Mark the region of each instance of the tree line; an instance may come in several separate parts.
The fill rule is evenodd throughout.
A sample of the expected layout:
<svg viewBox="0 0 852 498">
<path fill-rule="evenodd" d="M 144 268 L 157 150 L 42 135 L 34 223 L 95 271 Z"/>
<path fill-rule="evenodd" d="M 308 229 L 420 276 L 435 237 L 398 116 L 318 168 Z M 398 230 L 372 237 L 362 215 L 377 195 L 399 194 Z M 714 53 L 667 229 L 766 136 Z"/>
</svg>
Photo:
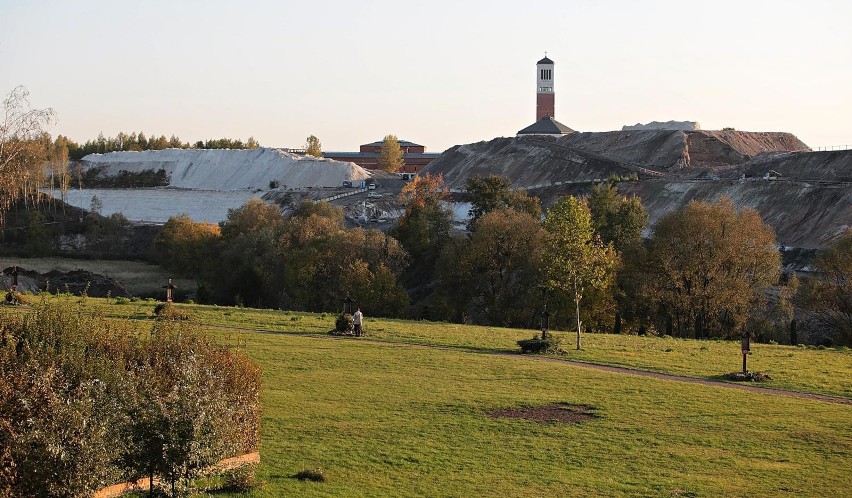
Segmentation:
<svg viewBox="0 0 852 498">
<path fill-rule="evenodd" d="M 649 232 L 646 213 L 639 198 L 622 196 L 613 183 L 600 183 L 585 197 L 566 196 L 543 213 L 538 199 L 511 187 L 510 180 L 496 176 L 471 178 L 466 189 L 472 207 L 466 233 L 456 230 L 441 177 L 423 175 L 406 184 L 400 196 L 405 211 L 387 235 L 373 229 L 345 229 L 342 210 L 328 204 L 306 201 L 287 217 L 276 207 L 254 200 L 229 213 L 227 220 L 217 225 L 197 223 L 185 216 L 170 218 L 155 241 L 156 259 L 174 271 L 198 279 L 198 298 L 205 302 L 314 311 L 336 311 L 345 295 L 353 297 L 367 314 L 514 327 L 536 327 L 540 313 L 547 306 L 553 327 L 577 332 L 584 331 L 667 335 L 704 339 L 736 337 L 744 332 L 761 339 L 789 343 L 805 339 L 791 336 L 796 308 L 810 313 L 812 327 L 830 331 L 842 343 L 849 342 L 849 311 L 841 307 L 842 296 L 826 273 L 799 288 L 798 278 L 782 273 L 774 232 L 753 209 L 736 209 L 729 198 L 712 203 L 696 202 L 662 217 Z M 840 249 L 827 250 L 815 268 L 829 269 L 828 256 L 849 253 L 852 232 L 841 239 Z"/>
<path fill-rule="evenodd" d="M 192 149 L 255 149 L 261 145 L 251 136 L 245 141 L 238 139 L 221 138 L 217 139 L 200 140 L 193 143 L 184 142 L 173 134 L 168 138 L 164 135 L 147 137 L 143 132 L 134 132 L 128 133 L 120 132 L 114 137 L 106 137 L 101 133 L 94 139 L 88 140 L 82 144 L 77 143 L 62 135 L 57 136 L 56 143 L 60 146 L 64 145 L 68 151 L 68 159 L 77 161 L 89 154 L 96 153 L 102 154 L 119 151 L 133 151 L 160 150 L 169 148 Z"/>
<path fill-rule="evenodd" d="M 341 211 L 327 204 L 304 203 L 289 217 L 257 200 L 230 212 L 226 222 L 202 228 L 187 218 L 170 219 L 155 243 L 156 260 L 198 281 L 198 298 L 206 302 L 323 311 L 335 310 L 342 296 L 350 292 L 373 314 L 522 327 L 532 326 L 545 304 L 553 314 L 555 326 L 566 329 L 665 334 L 683 337 L 729 337 L 743 332 L 781 342 L 798 342 L 806 331 L 847 344 L 852 336 L 852 278 L 848 263 L 852 235 L 847 233 L 815 260 L 813 277 L 800 284 L 796 277 L 782 274 L 774 232 L 753 209 L 736 210 L 729 198 L 712 203 L 696 202 L 666 215 L 648 230 L 646 212 L 638 199 L 623 197 L 610 182 L 599 184 L 586 196 L 563 198 L 543 214 L 538 199 L 512 189 L 509 180 L 500 177 L 472 178 L 467 185 L 468 198 L 473 206 L 465 235 L 455 229 L 442 178 L 424 175 L 407 184 L 400 195 L 405 211 L 387 235 L 367 229 L 346 230 Z M 0 224 L 12 203 L 34 205 L 41 197 L 38 190 L 49 174 L 64 194 L 71 181 L 67 166 L 71 148 L 64 136 L 52 141 L 44 129 L 53 117 L 52 110 L 30 109 L 25 89 L 17 88 L 4 101 L 5 118 L 0 125 Z M 115 140 L 111 147 L 142 147 L 139 135 Z M 396 137 L 388 135 L 382 152 L 399 152 Z M 308 142 L 320 151 L 318 139 Z"/>
</svg>

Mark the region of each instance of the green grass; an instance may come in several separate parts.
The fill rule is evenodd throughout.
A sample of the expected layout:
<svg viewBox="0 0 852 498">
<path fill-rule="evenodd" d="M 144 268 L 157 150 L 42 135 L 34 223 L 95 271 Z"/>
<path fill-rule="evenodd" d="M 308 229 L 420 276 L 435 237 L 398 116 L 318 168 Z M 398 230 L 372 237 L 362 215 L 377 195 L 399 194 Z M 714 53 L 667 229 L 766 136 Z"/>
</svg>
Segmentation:
<svg viewBox="0 0 852 498">
<path fill-rule="evenodd" d="M 514 351 L 516 338 L 531 336 L 532 331 L 373 319 L 366 321 L 370 341 L 319 336 L 331 329 L 335 316 L 231 308 L 186 306 L 199 321 L 219 326 L 278 331 L 264 334 L 214 328 L 208 330 L 224 343 L 238 345 L 260 364 L 264 375 L 261 462 L 258 474 L 265 484 L 249 496 L 845 496 L 852 485 L 852 406 L 592 370 L 528 357 L 482 354 L 493 350 Z M 626 364 L 686 374 L 735 370 L 739 365 L 738 343 L 587 334 L 583 352 L 569 351 L 568 358 Z M 774 374 L 773 388 L 799 382 L 809 391 L 849 392 L 850 352 L 755 345 L 751 366 Z M 597 418 L 577 425 L 490 418 L 489 410 L 545 404 L 563 402 L 594 406 Z M 117 303 L 104 306 L 111 316 L 150 317 L 154 302 Z M 303 482 L 292 477 L 300 471 L 322 469 L 326 483 Z M 790 369 L 807 382 L 787 378 L 783 369 Z M 447 348 L 422 348 L 416 344 L 442 345 Z M 87 299 L 93 305 L 105 305 L 106 300 Z"/>
<path fill-rule="evenodd" d="M 721 375 L 741 369 L 740 341 L 697 340 L 605 334 L 584 334 L 582 351 L 573 350 L 574 333 L 564 333 L 563 347 L 568 352 L 563 358 L 599 364 L 619 366 L 706 379 L 721 380 Z M 852 398 L 852 349 L 818 349 L 753 343 L 748 362 L 749 369 L 769 374 L 773 379 L 759 386 Z M 365 327 L 370 340 L 451 347 L 469 350 L 518 352 L 517 340 L 531 337 L 536 331 L 440 323 L 366 318 Z M 213 325 L 298 334 L 324 334 L 333 328 L 335 314 L 319 314 L 192 305 L 179 305 L 187 308 L 201 322 Z M 154 303 L 130 303 L 125 305 L 108 307 L 110 313 L 119 316 L 149 316 Z"/>
<path fill-rule="evenodd" d="M 767 496 L 787 495 L 842 496 L 852 483 L 848 470 L 852 461 L 852 410 L 847 406 L 600 372 L 559 364 L 449 350 L 413 348 L 348 340 L 279 335 L 247 335 L 246 351 L 259 362 L 264 372 L 261 466 L 259 475 L 266 484 L 251 496 Z M 486 412 L 498 408 L 538 405 L 556 401 L 593 405 L 599 418 L 577 425 L 490 418 Z M 291 476 L 304 469 L 322 469 L 328 481 L 322 483 L 301 482 Z"/>
</svg>

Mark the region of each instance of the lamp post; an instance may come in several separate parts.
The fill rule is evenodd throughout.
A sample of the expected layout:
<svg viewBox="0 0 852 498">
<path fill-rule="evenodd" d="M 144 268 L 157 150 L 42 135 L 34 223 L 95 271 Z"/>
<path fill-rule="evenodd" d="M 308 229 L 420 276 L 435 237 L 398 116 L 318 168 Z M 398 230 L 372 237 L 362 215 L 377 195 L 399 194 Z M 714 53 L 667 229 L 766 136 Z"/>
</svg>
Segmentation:
<svg viewBox="0 0 852 498">
<path fill-rule="evenodd" d="M 743 364 L 742 371 L 743 375 L 748 375 L 747 364 L 747 357 L 749 353 L 750 349 L 750 335 L 746 332 L 742 334 L 741 347 L 743 358 Z"/>
<path fill-rule="evenodd" d="M 542 340 L 546 340 L 547 338 L 549 327 L 549 318 L 550 314 L 547 310 L 546 305 L 543 311 L 540 315 L 540 326 L 542 334 Z"/>
</svg>

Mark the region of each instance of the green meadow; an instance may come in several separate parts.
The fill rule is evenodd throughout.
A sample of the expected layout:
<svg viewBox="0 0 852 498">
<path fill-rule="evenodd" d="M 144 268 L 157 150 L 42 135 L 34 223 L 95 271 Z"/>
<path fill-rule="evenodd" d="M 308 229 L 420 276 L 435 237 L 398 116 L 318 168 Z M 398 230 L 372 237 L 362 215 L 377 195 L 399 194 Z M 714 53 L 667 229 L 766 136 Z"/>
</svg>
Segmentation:
<svg viewBox="0 0 852 498">
<path fill-rule="evenodd" d="M 314 496 L 848 496 L 852 483 L 852 405 L 601 371 L 512 353 L 518 350 L 513 341 L 531 336 L 534 331 L 377 319 L 366 320 L 367 338 L 335 338 L 324 334 L 332 328 L 335 315 L 180 305 L 222 342 L 245 350 L 263 369 L 260 486 L 246 494 L 253 497 Z M 571 350 L 571 334 L 566 337 L 567 352 L 561 358 L 712 379 L 741 367 L 738 342 L 586 334 L 582 351 Z M 852 352 L 841 350 L 754 344 L 748 366 L 773 376 L 765 386 L 851 398 Z M 555 403 L 591 406 L 593 417 L 578 424 L 493 417 L 494 410 L 536 407 Z M 154 302 L 87 299 L 111 317 L 150 318 Z M 304 470 L 321 472 L 325 482 L 302 481 L 293 476 Z"/>
<path fill-rule="evenodd" d="M 418 348 L 345 339 L 329 339 L 292 335 L 248 334 L 244 336 L 245 350 L 262 365 L 264 376 L 261 464 L 259 475 L 265 484 L 251 496 L 840 496 L 852 487 L 852 406 L 588 370 L 581 367 L 453 349 Z M 552 403 L 567 403 L 593 406 L 595 417 L 578 425 L 491 417 L 495 409 L 538 406 Z M 303 482 L 291 477 L 301 470 L 322 469 L 326 482 Z"/>
<path fill-rule="evenodd" d="M 742 361 L 739 341 L 676 339 L 678 338 L 604 334 L 583 334 L 583 350 L 574 350 L 574 332 L 563 332 L 563 347 L 567 353 L 560 358 L 720 381 L 723 374 L 741 369 Z M 852 350 L 845 348 L 815 348 L 753 343 L 748 360 L 748 369 L 769 374 L 772 379 L 759 385 L 765 387 L 836 396 L 852 399 Z M 473 352 L 518 352 L 517 340 L 531 337 L 538 331 L 429 322 L 422 322 L 386 319 L 368 319 L 364 322 L 369 341 L 448 347 Z M 232 329 L 247 329 L 242 333 L 228 331 L 224 336 L 245 337 L 250 330 L 302 335 L 325 334 L 333 328 L 335 315 L 194 305 L 177 305 L 202 323 Z M 116 305 L 114 300 L 89 300 L 105 309 L 112 317 L 151 318 L 154 303 L 139 301 Z"/>
</svg>

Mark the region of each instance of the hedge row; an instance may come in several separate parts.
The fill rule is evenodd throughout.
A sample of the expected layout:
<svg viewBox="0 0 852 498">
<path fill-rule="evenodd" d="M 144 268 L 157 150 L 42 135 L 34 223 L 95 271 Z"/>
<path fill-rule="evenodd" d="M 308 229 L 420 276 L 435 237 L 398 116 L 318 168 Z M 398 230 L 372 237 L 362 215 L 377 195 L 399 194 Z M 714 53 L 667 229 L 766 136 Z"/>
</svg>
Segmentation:
<svg viewBox="0 0 852 498">
<path fill-rule="evenodd" d="M 259 442 L 259 369 L 244 355 L 213 344 L 191 320 L 180 320 L 168 311 L 158 316 L 149 330 L 143 332 L 131 321 L 108 320 L 99 312 L 84 311 L 80 305 L 43 300 L 27 315 L 5 313 L 0 316 L 0 496 L 86 496 L 103 486 L 158 475 L 171 495 L 180 494 L 201 471 L 221 459 L 257 450 Z"/>
</svg>

